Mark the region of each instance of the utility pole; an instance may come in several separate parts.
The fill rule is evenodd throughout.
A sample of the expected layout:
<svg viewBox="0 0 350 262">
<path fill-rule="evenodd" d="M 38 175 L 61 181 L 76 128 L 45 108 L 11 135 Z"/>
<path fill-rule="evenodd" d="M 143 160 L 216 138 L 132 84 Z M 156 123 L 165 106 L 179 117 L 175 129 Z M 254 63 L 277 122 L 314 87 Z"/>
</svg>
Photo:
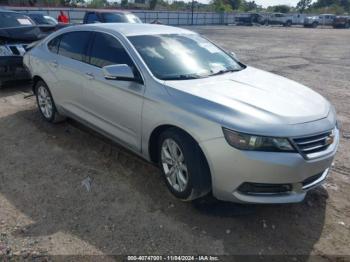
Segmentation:
<svg viewBox="0 0 350 262">
<path fill-rule="evenodd" d="M 193 26 L 194 22 L 194 13 L 193 15 L 194 11 L 194 0 L 192 0 L 191 11 L 191 16 L 192 20 L 191 23 Z"/>
</svg>

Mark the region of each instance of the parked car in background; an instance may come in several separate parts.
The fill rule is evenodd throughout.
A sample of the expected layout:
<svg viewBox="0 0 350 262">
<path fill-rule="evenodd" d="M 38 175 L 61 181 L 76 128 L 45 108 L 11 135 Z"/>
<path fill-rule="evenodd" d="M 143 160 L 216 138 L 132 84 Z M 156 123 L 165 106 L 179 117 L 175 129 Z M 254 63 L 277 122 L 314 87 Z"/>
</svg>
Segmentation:
<svg viewBox="0 0 350 262">
<path fill-rule="evenodd" d="M 327 25 L 332 26 L 335 18 L 335 15 L 333 14 L 323 14 L 319 15 L 319 25 Z"/>
<path fill-rule="evenodd" d="M 256 13 L 246 13 L 244 14 L 238 14 L 237 18 L 236 16 L 235 19 L 235 24 L 238 25 L 244 25 L 251 26 L 256 24 L 260 24 L 261 25 L 266 24 L 267 20 L 265 17 L 260 14 Z"/>
<path fill-rule="evenodd" d="M 289 27 L 293 24 L 293 20 L 291 15 L 282 13 L 272 13 L 272 14 L 268 16 L 268 24 L 275 25 L 282 25 L 288 27 Z"/>
<path fill-rule="evenodd" d="M 31 72 L 38 108 L 43 118 L 50 122 L 57 122 L 67 116 L 82 122 L 123 145 L 142 157 L 159 165 L 170 192 L 180 200 L 192 200 L 212 192 L 215 197 L 222 200 L 250 203 L 286 203 L 302 201 L 309 190 L 322 184 L 326 179 L 338 146 L 339 138 L 335 109 L 326 99 L 312 90 L 294 81 L 243 64 L 236 59 L 234 54 L 225 51 L 196 33 L 180 28 L 158 25 L 125 23 L 121 24 L 101 24 L 72 26 L 53 33 L 25 55 L 24 62 Z"/>
<path fill-rule="evenodd" d="M 113 11 L 97 10 L 93 10 L 91 11 L 87 11 L 84 16 L 83 21 L 84 24 L 99 23 L 142 23 L 142 22 L 139 17 L 138 17 L 130 12 L 120 11 Z"/>
<path fill-rule="evenodd" d="M 333 23 L 333 27 L 336 28 L 350 28 L 350 16 L 336 16 L 334 19 Z"/>
<path fill-rule="evenodd" d="M 303 22 L 304 26 L 305 27 L 309 27 L 316 28 L 319 24 L 319 16 L 307 16 L 306 18 L 305 16 L 304 23 Z"/>
<path fill-rule="evenodd" d="M 16 80 L 29 80 L 30 76 L 23 66 L 23 56 L 28 45 L 43 38 L 47 35 L 41 31 L 29 17 L 21 13 L 4 10 L 0 10 L 0 87 L 5 83 Z"/>
<path fill-rule="evenodd" d="M 46 32 L 52 32 L 64 27 L 68 26 L 68 24 L 60 23 L 57 22 L 57 20 L 50 16 L 45 15 L 38 13 L 28 13 L 27 16 L 30 17 L 41 30 L 41 31 Z"/>
<path fill-rule="evenodd" d="M 40 13 L 27 13 L 26 15 L 30 17 L 37 25 L 56 25 L 58 24 L 57 20 L 50 16 L 44 15 Z"/>
</svg>

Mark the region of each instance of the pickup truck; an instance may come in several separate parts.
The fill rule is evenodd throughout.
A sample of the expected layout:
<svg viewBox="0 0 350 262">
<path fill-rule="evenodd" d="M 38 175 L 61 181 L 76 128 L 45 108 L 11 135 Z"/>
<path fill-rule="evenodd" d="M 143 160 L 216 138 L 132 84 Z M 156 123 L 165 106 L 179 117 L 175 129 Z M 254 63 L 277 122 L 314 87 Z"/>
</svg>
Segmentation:
<svg viewBox="0 0 350 262">
<path fill-rule="evenodd" d="M 240 14 L 236 17 L 235 18 L 235 24 L 238 25 L 244 25 L 251 26 L 256 24 L 261 25 L 265 24 L 267 21 L 267 19 L 263 16 L 257 13 L 246 13 L 244 14 Z"/>
<path fill-rule="evenodd" d="M 321 25 L 325 25 L 332 26 L 335 18 L 335 15 L 331 14 L 321 14 L 319 17 L 319 24 Z"/>
<path fill-rule="evenodd" d="M 142 23 L 142 22 L 139 17 L 138 17 L 130 12 L 121 11 L 99 10 L 90 10 L 92 11 L 87 11 L 84 16 L 83 21 L 84 24 L 99 23 Z"/>
<path fill-rule="evenodd" d="M 319 24 L 319 17 L 317 16 L 308 16 L 304 18 L 304 27 L 309 27 L 316 28 Z"/>
<path fill-rule="evenodd" d="M 268 24 L 273 25 L 282 25 L 288 27 L 290 27 L 293 23 L 292 16 L 287 14 L 281 13 L 272 13 L 268 18 Z"/>
<path fill-rule="evenodd" d="M 334 19 L 333 24 L 333 28 L 350 28 L 350 16 L 336 16 Z"/>
</svg>

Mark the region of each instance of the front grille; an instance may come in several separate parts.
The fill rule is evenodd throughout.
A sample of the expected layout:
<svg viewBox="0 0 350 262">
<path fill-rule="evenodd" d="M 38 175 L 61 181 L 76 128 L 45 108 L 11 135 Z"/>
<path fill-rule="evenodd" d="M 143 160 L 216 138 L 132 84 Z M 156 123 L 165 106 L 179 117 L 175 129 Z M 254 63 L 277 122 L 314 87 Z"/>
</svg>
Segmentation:
<svg viewBox="0 0 350 262">
<path fill-rule="evenodd" d="M 13 55 L 18 56 L 23 56 L 25 52 L 25 47 L 28 45 L 18 44 L 11 44 L 13 45 L 8 45 L 8 47 L 11 51 Z"/>
<path fill-rule="evenodd" d="M 308 136 L 310 137 L 294 138 L 293 140 L 295 144 L 298 148 L 300 152 L 306 155 L 323 151 L 325 150 L 333 143 L 334 137 L 333 131 L 329 131 L 318 135 Z"/>
<path fill-rule="evenodd" d="M 11 51 L 14 55 L 20 55 L 20 53 L 16 46 L 9 46 L 9 47 Z"/>
</svg>

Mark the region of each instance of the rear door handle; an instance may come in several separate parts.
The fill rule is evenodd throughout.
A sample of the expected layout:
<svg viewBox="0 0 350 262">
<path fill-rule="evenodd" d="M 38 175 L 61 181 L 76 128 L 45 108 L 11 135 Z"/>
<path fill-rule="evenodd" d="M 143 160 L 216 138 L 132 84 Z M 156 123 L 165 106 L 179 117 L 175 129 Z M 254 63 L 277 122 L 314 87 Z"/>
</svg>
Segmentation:
<svg viewBox="0 0 350 262">
<path fill-rule="evenodd" d="M 57 68 L 58 66 L 58 62 L 56 61 L 52 61 L 50 64 L 52 67 Z"/>
<path fill-rule="evenodd" d="M 93 73 L 85 73 L 86 78 L 90 79 L 88 80 L 93 80 L 94 78 L 94 77 Z"/>
</svg>

